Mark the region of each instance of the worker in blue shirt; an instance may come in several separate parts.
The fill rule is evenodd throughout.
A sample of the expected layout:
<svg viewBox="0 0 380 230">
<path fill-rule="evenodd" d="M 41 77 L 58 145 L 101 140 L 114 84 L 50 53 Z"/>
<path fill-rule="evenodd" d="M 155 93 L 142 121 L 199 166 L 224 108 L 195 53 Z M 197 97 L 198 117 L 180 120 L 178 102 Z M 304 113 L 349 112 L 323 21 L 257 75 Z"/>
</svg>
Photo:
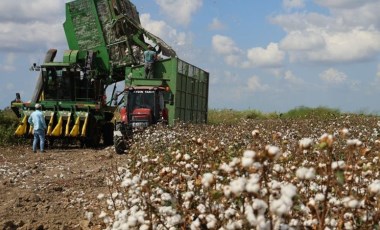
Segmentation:
<svg viewBox="0 0 380 230">
<path fill-rule="evenodd" d="M 154 78 L 153 77 L 153 67 L 155 60 L 156 62 L 157 57 L 157 53 L 151 45 L 148 45 L 148 50 L 144 51 L 145 74 L 145 78 L 150 79 Z"/>
<path fill-rule="evenodd" d="M 33 148 L 33 152 L 36 153 L 36 151 L 38 140 L 40 144 L 40 151 L 44 153 L 45 137 L 45 131 L 47 127 L 45 122 L 45 118 L 44 115 L 41 110 L 41 105 L 37 103 L 35 106 L 35 110 L 30 116 L 28 120 L 29 124 L 33 126 L 34 133 Z"/>
</svg>

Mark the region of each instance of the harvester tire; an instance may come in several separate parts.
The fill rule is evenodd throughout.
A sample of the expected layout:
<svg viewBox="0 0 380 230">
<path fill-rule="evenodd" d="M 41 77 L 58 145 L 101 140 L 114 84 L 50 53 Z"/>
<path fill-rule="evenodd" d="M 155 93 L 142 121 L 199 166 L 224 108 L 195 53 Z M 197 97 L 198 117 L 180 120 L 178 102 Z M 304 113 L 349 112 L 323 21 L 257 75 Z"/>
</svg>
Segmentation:
<svg viewBox="0 0 380 230">
<path fill-rule="evenodd" d="M 105 146 L 109 146 L 113 145 L 114 141 L 113 138 L 114 124 L 110 122 L 106 123 L 105 123 L 103 127 L 103 143 Z"/>
</svg>

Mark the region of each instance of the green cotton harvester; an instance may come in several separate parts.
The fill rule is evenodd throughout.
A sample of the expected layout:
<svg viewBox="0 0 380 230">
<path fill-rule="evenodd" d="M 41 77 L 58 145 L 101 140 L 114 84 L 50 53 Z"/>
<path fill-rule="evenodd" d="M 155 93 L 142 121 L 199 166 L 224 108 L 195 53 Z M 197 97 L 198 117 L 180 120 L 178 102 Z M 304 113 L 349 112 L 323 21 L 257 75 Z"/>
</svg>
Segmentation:
<svg viewBox="0 0 380 230">
<path fill-rule="evenodd" d="M 54 61 L 57 51 L 53 49 L 47 51 L 43 65 L 32 65 L 32 69 L 40 71 L 36 86 L 30 102 L 22 102 L 20 95 L 16 93 L 16 100 L 12 101 L 11 108 L 20 119 L 20 124 L 15 132 L 17 137 L 32 137 L 32 127 L 28 124 L 27 119 L 33 111 L 36 103 L 41 103 L 47 126 L 46 137 L 51 144 L 56 140 L 62 140 L 66 143 L 78 142 L 89 147 L 97 147 L 102 140 L 104 145 L 115 144 L 116 151 L 120 153 L 124 151 L 129 137 L 130 131 L 136 128 L 142 128 L 158 123 L 172 124 L 178 121 L 197 123 L 205 123 L 207 119 L 209 74 L 205 71 L 179 59 L 174 50 L 159 38 L 145 30 L 140 23 L 139 15 L 134 4 L 127 0 L 77 0 L 66 3 L 66 20 L 63 24 L 68 44 L 70 50 L 64 51 L 62 62 Z M 148 44 L 161 53 L 160 57 L 154 65 L 153 78 L 146 79 L 144 72 L 143 52 L 148 49 Z M 121 92 L 115 92 L 117 82 L 125 82 L 125 89 Z M 112 96 L 107 101 L 106 92 L 108 86 L 113 86 Z"/>
</svg>

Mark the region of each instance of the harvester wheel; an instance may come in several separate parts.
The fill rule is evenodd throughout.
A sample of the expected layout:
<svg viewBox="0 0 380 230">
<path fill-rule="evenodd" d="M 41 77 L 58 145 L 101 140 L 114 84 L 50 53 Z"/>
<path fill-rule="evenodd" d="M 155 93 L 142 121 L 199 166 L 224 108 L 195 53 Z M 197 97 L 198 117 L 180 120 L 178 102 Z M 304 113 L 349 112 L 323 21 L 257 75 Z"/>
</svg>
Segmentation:
<svg viewBox="0 0 380 230">
<path fill-rule="evenodd" d="M 114 140 L 113 139 L 113 135 L 114 127 L 113 123 L 109 122 L 107 123 L 105 123 L 103 127 L 103 142 L 105 146 L 108 146 L 113 145 Z"/>
<path fill-rule="evenodd" d="M 95 148 L 99 147 L 99 145 L 101 137 L 101 130 L 95 118 L 94 117 L 90 117 L 89 124 L 87 128 L 87 136 L 85 142 L 86 147 Z"/>
</svg>

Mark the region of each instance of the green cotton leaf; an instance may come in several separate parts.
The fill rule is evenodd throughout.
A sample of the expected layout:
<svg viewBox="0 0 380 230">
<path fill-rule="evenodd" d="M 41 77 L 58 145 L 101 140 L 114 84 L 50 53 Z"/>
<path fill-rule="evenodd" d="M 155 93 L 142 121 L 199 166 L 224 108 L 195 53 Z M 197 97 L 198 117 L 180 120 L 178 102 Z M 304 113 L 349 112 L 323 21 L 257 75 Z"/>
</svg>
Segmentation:
<svg viewBox="0 0 380 230">
<path fill-rule="evenodd" d="M 345 181 L 344 171 L 340 170 L 338 170 L 337 172 L 336 170 L 335 177 L 336 175 L 336 179 L 338 183 L 338 184 L 343 185 Z"/>
<path fill-rule="evenodd" d="M 318 147 L 321 149 L 325 149 L 323 148 L 327 147 L 327 143 L 325 142 L 321 142 Z"/>
</svg>

